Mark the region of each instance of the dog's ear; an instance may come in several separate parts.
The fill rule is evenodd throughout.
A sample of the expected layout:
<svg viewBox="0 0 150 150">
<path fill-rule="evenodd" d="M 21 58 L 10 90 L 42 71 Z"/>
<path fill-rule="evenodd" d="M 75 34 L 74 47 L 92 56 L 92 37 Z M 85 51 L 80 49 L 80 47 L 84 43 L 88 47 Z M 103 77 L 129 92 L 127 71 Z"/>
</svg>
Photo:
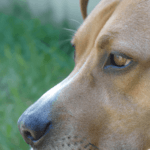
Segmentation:
<svg viewBox="0 0 150 150">
<path fill-rule="evenodd" d="M 83 19 L 84 19 L 84 21 L 87 16 L 87 9 L 88 1 L 90 0 L 80 0 L 80 7 Z"/>
</svg>

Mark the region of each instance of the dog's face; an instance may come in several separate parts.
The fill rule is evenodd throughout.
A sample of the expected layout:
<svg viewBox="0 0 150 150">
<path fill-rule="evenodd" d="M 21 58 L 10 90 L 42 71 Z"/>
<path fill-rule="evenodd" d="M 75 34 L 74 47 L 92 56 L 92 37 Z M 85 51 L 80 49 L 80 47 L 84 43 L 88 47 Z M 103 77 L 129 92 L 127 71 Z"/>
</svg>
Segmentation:
<svg viewBox="0 0 150 150">
<path fill-rule="evenodd" d="M 56 149 L 63 150 L 85 150 L 93 150 L 97 149 L 104 150 L 148 150 L 150 147 L 150 0 L 102 0 L 79 28 L 74 37 L 72 43 L 75 47 L 75 62 L 76 64 L 74 69 L 70 75 L 64 80 L 46 93 L 35 103 L 25 111 L 18 121 L 19 128 L 22 135 L 26 142 L 32 146 L 34 150 L 51 150 Z"/>
</svg>

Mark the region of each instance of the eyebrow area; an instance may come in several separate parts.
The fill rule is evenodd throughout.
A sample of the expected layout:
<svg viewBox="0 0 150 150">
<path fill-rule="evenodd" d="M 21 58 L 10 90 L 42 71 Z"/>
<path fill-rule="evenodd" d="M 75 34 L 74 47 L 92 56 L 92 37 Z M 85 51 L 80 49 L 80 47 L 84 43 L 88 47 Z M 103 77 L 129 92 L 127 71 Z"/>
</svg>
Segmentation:
<svg viewBox="0 0 150 150">
<path fill-rule="evenodd" d="M 105 49 L 108 48 L 106 49 L 110 48 L 110 47 L 112 44 L 116 36 L 115 37 L 116 33 L 112 33 L 110 32 L 106 34 L 101 36 L 98 40 L 97 46 L 99 46 L 97 47 L 101 49 Z"/>
<path fill-rule="evenodd" d="M 98 40 L 96 45 L 98 46 L 96 46 L 99 50 L 103 50 L 102 49 L 107 51 L 114 52 L 115 52 L 115 51 L 126 55 L 127 56 L 131 57 L 132 58 L 139 59 L 140 56 L 147 52 L 147 56 L 150 56 L 150 52 L 149 54 L 146 50 L 144 52 L 144 48 L 140 45 L 136 43 L 130 39 L 130 40 L 128 39 L 120 38 L 118 33 L 116 32 L 109 32 L 101 36 Z M 143 49 L 142 51 L 139 49 Z"/>
</svg>

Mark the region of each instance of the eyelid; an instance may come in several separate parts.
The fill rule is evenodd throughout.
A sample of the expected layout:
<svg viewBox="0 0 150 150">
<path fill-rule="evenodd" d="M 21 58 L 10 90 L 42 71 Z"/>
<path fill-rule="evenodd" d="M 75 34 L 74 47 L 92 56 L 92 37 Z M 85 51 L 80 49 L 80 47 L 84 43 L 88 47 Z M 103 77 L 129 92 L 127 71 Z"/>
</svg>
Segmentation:
<svg viewBox="0 0 150 150">
<path fill-rule="evenodd" d="M 112 51 L 111 54 L 120 56 L 127 59 L 132 59 L 132 58 L 122 53 L 116 51 Z"/>
</svg>

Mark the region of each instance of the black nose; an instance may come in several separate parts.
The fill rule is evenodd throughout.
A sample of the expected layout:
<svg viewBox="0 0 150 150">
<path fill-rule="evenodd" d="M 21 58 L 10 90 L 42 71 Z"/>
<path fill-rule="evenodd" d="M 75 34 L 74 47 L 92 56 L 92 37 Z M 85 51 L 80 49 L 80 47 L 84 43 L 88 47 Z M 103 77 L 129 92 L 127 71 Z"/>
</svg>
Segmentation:
<svg viewBox="0 0 150 150">
<path fill-rule="evenodd" d="M 50 129 L 52 125 L 51 122 L 44 118 L 42 118 L 35 116 L 30 115 L 25 117 L 25 119 L 23 119 L 21 118 L 25 116 L 24 115 L 20 117 L 18 121 L 18 127 L 22 136 L 26 142 L 26 143 L 31 145 L 35 145 L 35 143 L 39 141 L 47 132 L 49 132 Z"/>
<path fill-rule="evenodd" d="M 33 146 L 42 141 L 43 137 L 52 129 L 52 122 L 50 118 L 50 113 L 52 106 L 53 101 L 56 100 L 57 96 L 57 94 L 54 95 L 54 96 L 49 99 L 47 99 L 47 95 L 46 95 L 42 97 L 36 102 L 27 109 L 21 116 L 18 121 L 18 127 L 20 132 L 26 143 L 31 145 L 32 146 Z"/>
</svg>

